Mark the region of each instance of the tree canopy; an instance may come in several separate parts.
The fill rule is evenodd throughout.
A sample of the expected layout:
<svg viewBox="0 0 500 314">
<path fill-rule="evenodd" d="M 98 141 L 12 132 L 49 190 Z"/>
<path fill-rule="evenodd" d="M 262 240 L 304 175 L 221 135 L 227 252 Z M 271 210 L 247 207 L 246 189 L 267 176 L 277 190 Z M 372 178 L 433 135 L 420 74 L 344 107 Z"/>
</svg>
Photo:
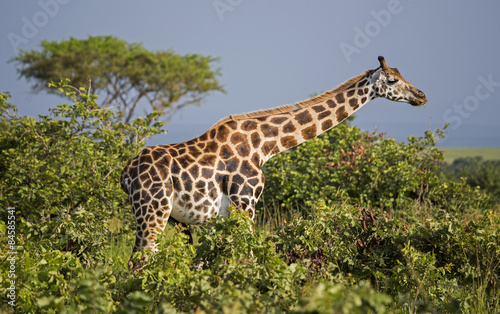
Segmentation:
<svg viewBox="0 0 500 314">
<path fill-rule="evenodd" d="M 130 122 L 134 115 L 156 111 L 162 113 L 164 119 L 168 120 L 178 110 L 190 104 L 200 104 L 206 95 L 213 91 L 225 91 L 216 78 L 220 75 L 219 69 L 211 68 L 218 58 L 196 54 L 178 55 L 173 50 L 159 51 L 149 51 L 140 44 L 127 42 L 112 36 L 89 36 L 88 40 L 72 38 L 60 42 L 52 41 L 41 41 L 41 50 L 22 51 L 10 61 L 19 63 L 18 73 L 29 81 L 34 81 L 34 91 L 54 91 L 46 85 L 50 82 L 57 82 L 63 78 L 69 78 L 75 88 L 90 87 L 90 91 L 100 97 L 99 104 L 101 108 L 113 106 L 117 106 L 122 114 L 125 122 Z M 142 107 L 145 112 L 135 112 Z"/>
</svg>

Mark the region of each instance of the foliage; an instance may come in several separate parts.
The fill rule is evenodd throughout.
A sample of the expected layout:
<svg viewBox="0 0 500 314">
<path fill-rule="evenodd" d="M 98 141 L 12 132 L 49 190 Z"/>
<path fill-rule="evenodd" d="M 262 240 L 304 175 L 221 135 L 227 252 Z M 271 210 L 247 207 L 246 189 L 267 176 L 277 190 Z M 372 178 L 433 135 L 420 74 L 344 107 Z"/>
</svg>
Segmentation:
<svg viewBox="0 0 500 314">
<path fill-rule="evenodd" d="M 26 236 L 26 240 L 38 242 L 42 248 L 74 252 L 81 257 L 83 263 L 94 263 L 103 257 L 101 248 L 107 245 L 107 237 L 109 219 L 115 216 L 122 218 L 122 209 L 126 198 L 119 185 L 119 177 L 124 164 L 144 145 L 144 139 L 160 132 L 161 123 L 154 123 L 152 127 L 147 127 L 160 113 L 154 112 L 146 118 L 136 119 L 131 125 L 113 121 L 114 112 L 108 109 L 100 109 L 96 103 L 96 96 L 87 93 L 82 89 L 76 89 L 68 85 L 66 80 L 52 86 L 74 101 L 72 105 L 64 104 L 52 109 L 50 116 L 41 116 L 37 119 L 19 116 L 15 107 L 7 102 L 8 96 L 2 95 L 0 106 L 0 204 L 1 208 L 15 207 L 19 231 Z M 2 218 L 6 218 L 3 211 Z"/>
<path fill-rule="evenodd" d="M 265 203 L 275 203 L 282 207 L 297 208 L 306 208 L 323 203 L 332 204 L 344 199 L 350 204 L 359 204 L 370 207 L 380 207 L 396 211 L 407 208 L 415 202 L 456 210 L 465 205 L 479 208 L 485 204 L 476 200 L 487 201 L 477 189 L 470 188 L 463 183 L 442 181 L 436 173 L 443 158 L 442 153 L 434 147 L 437 137 L 428 130 L 423 137 L 410 137 L 407 145 L 390 138 L 384 138 L 382 134 L 371 134 L 361 131 L 357 128 L 342 124 L 319 137 L 313 139 L 294 149 L 280 154 L 265 164 L 266 186 L 263 196 Z M 438 129 L 437 135 L 442 137 L 442 132 Z"/>
<path fill-rule="evenodd" d="M 396 306 L 401 310 L 410 312 L 423 311 L 440 312 L 447 311 L 456 312 L 460 309 L 466 312 L 490 312 L 498 307 L 500 264 L 500 245 L 498 231 L 500 216 L 497 212 L 489 211 L 477 222 L 460 221 L 457 216 L 439 211 L 422 222 L 415 220 L 411 225 L 399 218 L 393 218 L 381 211 L 368 212 L 362 208 L 343 205 L 337 207 L 321 207 L 311 219 L 296 218 L 278 231 L 279 239 L 278 246 L 290 263 L 308 259 L 315 267 L 309 268 L 322 278 L 354 284 L 370 281 L 377 289 L 392 296 Z M 322 258 L 315 258 L 319 251 Z M 412 215 L 411 210 L 407 210 L 408 215 Z"/>
<path fill-rule="evenodd" d="M 468 185 L 473 186 L 478 186 L 490 195 L 495 198 L 497 202 L 500 202 L 500 161 L 494 160 L 484 160 L 480 157 L 470 157 L 466 158 L 456 158 L 451 165 L 446 165 L 442 171 L 445 176 L 446 177 L 456 181 L 460 181 L 460 178 L 464 178 Z"/>
<path fill-rule="evenodd" d="M 161 124 L 154 121 L 157 113 L 129 124 L 114 122 L 112 109 L 99 109 L 94 95 L 61 82 L 55 86 L 74 101 L 72 105 L 58 105 L 49 116 L 19 117 L 7 94 L 0 94 L 0 203 L 2 208 L 15 207 L 15 246 L 9 245 L 6 211 L 2 211 L 0 225 L 0 294 L 5 295 L 15 286 L 16 308 L 2 302 L 0 312 L 125 313 L 282 313 L 413 313 L 417 312 L 484 313 L 500 311 L 500 212 L 486 194 L 462 181 L 450 181 L 435 173 L 440 164 L 440 153 L 432 147 L 434 135 L 410 139 L 408 145 L 364 133 L 354 128 L 339 125 L 339 131 L 307 143 L 308 152 L 300 147 L 282 158 L 283 164 L 267 168 L 269 187 L 275 194 L 266 194 L 266 200 L 290 207 L 267 208 L 269 218 L 274 211 L 288 210 L 274 224 L 277 228 L 264 229 L 252 224 L 245 214 L 233 208 L 231 217 L 212 219 L 210 228 L 191 228 L 195 244 L 190 245 L 181 230 L 169 226 L 159 238 L 159 250 L 139 272 L 128 272 L 126 265 L 134 240 L 133 217 L 119 185 L 119 171 L 144 145 L 143 139 L 158 132 Z M 15 279 L 9 278 L 11 247 L 15 256 Z M 285 174 L 285 166 L 292 174 L 291 178 L 276 179 Z M 307 177 L 308 185 L 298 182 Z"/>
<path fill-rule="evenodd" d="M 141 101 L 149 104 L 150 108 L 145 109 L 147 114 L 156 111 L 170 117 L 178 110 L 189 104 L 199 104 L 210 91 L 224 91 L 217 79 L 220 71 L 211 68 L 216 59 L 209 56 L 194 54 L 178 55 L 171 50 L 154 52 L 147 50 L 140 44 L 130 44 L 120 39 L 110 36 L 89 36 L 88 40 L 72 38 L 60 42 L 52 41 L 41 41 L 41 51 L 21 51 L 19 55 L 11 60 L 20 65 L 19 76 L 35 81 L 34 90 L 46 90 L 50 92 L 55 91 L 47 87 L 47 83 L 65 78 L 69 78 L 74 86 L 79 88 L 88 86 L 91 80 L 92 92 L 102 96 L 100 107 L 118 106 L 121 113 L 120 119 L 127 123 L 131 122 Z"/>
</svg>

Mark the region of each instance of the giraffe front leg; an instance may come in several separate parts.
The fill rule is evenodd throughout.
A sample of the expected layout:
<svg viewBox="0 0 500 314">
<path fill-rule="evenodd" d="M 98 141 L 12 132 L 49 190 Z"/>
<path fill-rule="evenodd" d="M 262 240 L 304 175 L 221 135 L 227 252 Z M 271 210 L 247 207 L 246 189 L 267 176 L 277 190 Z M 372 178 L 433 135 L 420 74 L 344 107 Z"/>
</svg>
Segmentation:
<svg viewBox="0 0 500 314">
<path fill-rule="evenodd" d="M 253 232 L 253 223 L 255 223 L 255 208 L 258 201 L 263 190 L 264 186 L 264 176 L 261 172 L 260 176 L 255 175 L 249 178 L 241 184 L 239 184 L 238 180 L 232 180 L 229 191 L 230 195 L 229 197 L 232 204 L 236 206 L 240 210 L 248 213 L 248 216 L 252 222 L 250 225 L 250 228 Z"/>
</svg>

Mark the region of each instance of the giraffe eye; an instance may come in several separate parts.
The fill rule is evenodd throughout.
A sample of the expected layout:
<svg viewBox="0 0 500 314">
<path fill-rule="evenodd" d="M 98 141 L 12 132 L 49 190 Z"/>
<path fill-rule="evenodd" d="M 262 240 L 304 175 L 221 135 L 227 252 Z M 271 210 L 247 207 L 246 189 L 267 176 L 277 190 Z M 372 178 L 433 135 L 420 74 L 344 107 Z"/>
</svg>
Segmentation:
<svg viewBox="0 0 500 314">
<path fill-rule="evenodd" d="M 395 84 L 398 80 L 397 79 L 389 78 L 387 81 L 388 84 L 391 85 Z"/>
</svg>

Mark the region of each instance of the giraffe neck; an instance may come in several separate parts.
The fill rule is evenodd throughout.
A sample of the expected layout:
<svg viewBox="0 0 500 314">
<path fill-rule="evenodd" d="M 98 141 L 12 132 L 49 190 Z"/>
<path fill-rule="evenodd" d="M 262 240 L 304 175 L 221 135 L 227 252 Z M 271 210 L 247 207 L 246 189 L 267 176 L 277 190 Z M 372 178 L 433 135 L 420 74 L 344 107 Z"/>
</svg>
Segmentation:
<svg viewBox="0 0 500 314">
<path fill-rule="evenodd" d="M 345 82 L 336 88 L 307 100 L 290 105 L 238 115 L 232 115 L 219 121 L 201 136 L 190 141 L 206 151 L 206 158 L 215 158 L 214 153 L 218 155 L 223 160 L 232 161 L 236 160 L 251 159 L 252 163 L 259 167 L 276 154 L 298 145 L 327 131 L 340 123 L 375 97 L 374 86 L 373 82 L 380 70 L 369 70 L 364 73 Z M 227 167 L 233 171 L 233 167 Z"/>
<path fill-rule="evenodd" d="M 287 150 L 319 135 L 329 130 L 337 125 L 353 114 L 363 106 L 374 98 L 375 93 L 372 78 L 375 71 L 366 71 L 366 72 L 345 82 L 333 90 L 329 91 L 305 101 L 299 102 L 294 105 L 299 108 L 289 112 L 270 115 L 256 118 L 259 122 L 262 134 L 266 140 L 257 147 L 253 145 L 259 152 L 262 164 L 278 153 Z"/>
</svg>

